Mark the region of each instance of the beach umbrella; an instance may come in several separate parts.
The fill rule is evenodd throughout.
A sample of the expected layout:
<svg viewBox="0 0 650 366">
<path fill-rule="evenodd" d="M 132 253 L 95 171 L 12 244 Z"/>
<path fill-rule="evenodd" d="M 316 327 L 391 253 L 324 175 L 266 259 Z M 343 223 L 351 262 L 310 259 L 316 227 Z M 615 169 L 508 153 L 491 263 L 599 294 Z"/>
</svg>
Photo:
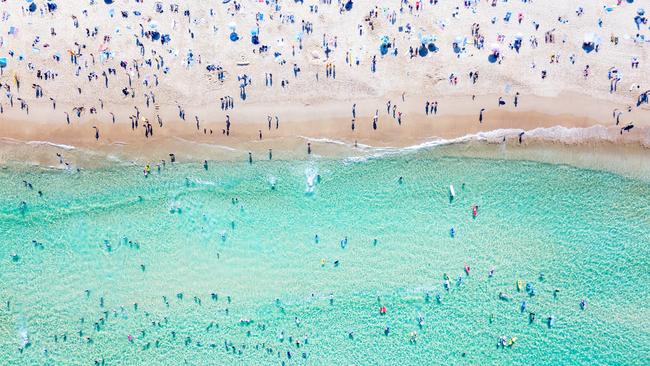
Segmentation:
<svg viewBox="0 0 650 366">
<path fill-rule="evenodd" d="M 233 31 L 230 35 L 229 37 L 232 42 L 235 42 L 239 40 L 238 34 L 237 33 Z"/>
<path fill-rule="evenodd" d="M 494 54 L 498 54 L 500 51 L 500 47 L 497 43 L 491 45 L 491 52 Z"/>
<path fill-rule="evenodd" d="M 427 47 L 424 46 L 426 45 L 422 45 L 418 50 L 418 54 L 422 57 L 426 57 L 427 56 L 429 51 L 428 51 Z"/>
<path fill-rule="evenodd" d="M 7 65 L 7 58 L 5 57 L 0 57 L 0 68 L 5 68 Z"/>
<path fill-rule="evenodd" d="M 151 34 L 151 39 L 154 41 L 156 41 L 160 39 L 161 38 L 161 34 L 159 32 L 155 31 L 154 30 Z"/>
<path fill-rule="evenodd" d="M 345 9 L 346 11 L 350 11 L 351 10 L 353 6 L 353 2 L 352 0 L 348 0 L 346 4 L 345 5 Z"/>
<path fill-rule="evenodd" d="M 431 43 L 429 43 L 427 47 L 430 53 L 431 52 L 437 52 L 438 49 L 432 41 Z"/>
<path fill-rule="evenodd" d="M 149 22 L 149 27 L 153 29 L 156 29 L 158 27 L 158 23 L 157 22 L 152 20 L 152 21 Z"/>
<path fill-rule="evenodd" d="M 637 10 L 637 14 L 641 16 L 642 16 L 646 13 L 645 12 L 643 8 L 640 8 Z"/>
<path fill-rule="evenodd" d="M 228 28 L 233 31 L 236 29 L 236 24 L 235 22 L 231 22 L 229 23 L 228 24 Z"/>
<path fill-rule="evenodd" d="M 56 10 L 58 6 L 57 5 L 55 2 L 50 1 L 48 2 L 47 3 L 48 11 L 52 12 Z"/>
<path fill-rule="evenodd" d="M 113 4 L 113 0 L 104 0 L 105 4 L 109 5 Z"/>
<path fill-rule="evenodd" d="M 28 9 L 31 12 L 35 12 L 37 8 L 36 4 L 32 2 L 29 6 Z"/>
</svg>

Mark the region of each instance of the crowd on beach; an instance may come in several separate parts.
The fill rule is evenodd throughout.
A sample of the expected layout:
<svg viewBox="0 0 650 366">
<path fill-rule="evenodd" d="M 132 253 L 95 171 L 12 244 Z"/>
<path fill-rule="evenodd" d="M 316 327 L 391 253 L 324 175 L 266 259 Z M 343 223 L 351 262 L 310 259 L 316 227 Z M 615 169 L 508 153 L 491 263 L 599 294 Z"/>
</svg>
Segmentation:
<svg viewBox="0 0 650 366">
<path fill-rule="evenodd" d="M 36 108 L 48 110 L 49 119 L 90 129 L 88 135 L 101 143 L 103 134 L 98 129 L 129 122 L 133 131 L 148 139 L 170 122 L 193 121 L 197 134 L 223 136 L 238 134 L 241 117 L 236 114 L 241 105 L 280 98 L 300 100 L 300 95 L 319 95 L 343 81 L 374 84 L 389 81 L 388 91 L 398 91 L 401 100 L 386 100 L 388 121 L 381 118 L 378 107 L 356 111 L 356 104 L 369 95 L 353 92 L 342 98 L 355 105 L 350 127 L 356 132 L 362 123 L 379 131 L 384 123 L 408 124 L 408 119 L 435 116 L 447 107 L 431 100 L 426 84 L 418 91 L 421 81 L 395 80 L 394 74 L 425 70 L 444 60 L 446 69 L 458 67 L 459 71 L 438 75 L 447 79 L 447 85 L 431 82 L 451 94 L 460 84 L 473 101 L 495 87 L 481 83 L 494 83 L 501 66 L 515 57 L 519 65 L 529 62 L 529 71 L 542 83 L 551 77 L 580 79 L 625 101 L 613 114 L 621 133 L 632 131 L 636 122 L 625 117 L 628 112 L 649 106 L 650 89 L 640 70 L 646 65 L 650 26 L 641 3 L 630 0 L 618 0 L 601 8 L 581 6 L 552 20 L 535 18 L 537 1 L 474 0 L 458 1 L 456 7 L 433 0 L 404 0 L 386 5 L 369 1 L 262 1 L 250 4 L 237 1 L 223 1 L 208 5 L 163 1 L 91 0 L 73 8 L 68 1 L 31 0 L 4 7 L 0 18 L 8 33 L 0 35 L 0 85 L 4 94 L 0 102 L 0 113 L 17 112 L 26 121 Z M 492 109 L 516 107 L 520 89 L 529 89 L 528 76 L 517 82 L 517 75 L 508 76 L 515 79 L 498 86 L 494 105 L 481 105 L 478 123 L 486 122 Z M 593 31 L 582 35 L 572 34 L 572 24 L 590 18 Z M 424 105 L 424 112 L 400 109 L 406 98 L 415 98 Z M 176 105 L 178 116 L 162 113 L 161 106 Z M 595 67 L 608 69 L 607 77 L 592 74 Z M 333 27 L 327 22 L 339 22 L 354 29 Z M 478 17 L 483 13 L 498 13 L 502 17 Z M 274 110 L 259 111 L 261 121 Z M 607 24 L 612 17 L 623 24 Z M 575 75 L 561 75 L 571 69 Z M 602 29 L 613 31 L 607 37 Z M 216 50 L 205 48 L 213 43 Z M 457 28 L 467 23 L 468 29 Z"/>
</svg>

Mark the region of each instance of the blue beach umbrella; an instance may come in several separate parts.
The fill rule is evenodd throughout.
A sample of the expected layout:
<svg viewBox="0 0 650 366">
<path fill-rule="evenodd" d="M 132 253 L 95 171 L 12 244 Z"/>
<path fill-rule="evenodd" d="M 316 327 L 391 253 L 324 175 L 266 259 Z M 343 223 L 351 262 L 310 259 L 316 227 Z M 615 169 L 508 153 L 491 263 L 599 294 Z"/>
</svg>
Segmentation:
<svg viewBox="0 0 650 366">
<path fill-rule="evenodd" d="M 113 4 L 113 0 L 104 0 L 105 4 L 109 5 Z"/>
<path fill-rule="evenodd" d="M 232 42 L 235 42 L 239 40 L 238 34 L 236 32 L 232 32 L 229 37 Z"/>
<path fill-rule="evenodd" d="M 151 34 L 151 39 L 154 41 L 156 41 L 160 39 L 161 38 L 161 34 L 159 32 L 155 31 L 154 30 Z"/>
<path fill-rule="evenodd" d="M 348 0 L 346 4 L 345 5 L 345 9 L 346 11 L 350 11 L 351 10 L 353 6 L 353 2 L 352 0 Z"/>
<path fill-rule="evenodd" d="M 429 52 L 426 46 L 423 44 L 418 50 L 418 54 L 422 57 L 426 57 L 427 56 Z"/>
<path fill-rule="evenodd" d="M 36 4 L 32 2 L 29 6 L 28 9 L 31 12 L 35 12 L 37 8 Z"/>
<path fill-rule="evenodd" d="M 0 57 L 0 68 L 5 68 L 7 65 L 7 58 L 5 57 Z"/>
<path fill-rule="evenodd" d="M 427 46 L 429 52 L 437 52 L 438 48 L 436 47 L 434 43 L 429 43 Z"/>
</svg>

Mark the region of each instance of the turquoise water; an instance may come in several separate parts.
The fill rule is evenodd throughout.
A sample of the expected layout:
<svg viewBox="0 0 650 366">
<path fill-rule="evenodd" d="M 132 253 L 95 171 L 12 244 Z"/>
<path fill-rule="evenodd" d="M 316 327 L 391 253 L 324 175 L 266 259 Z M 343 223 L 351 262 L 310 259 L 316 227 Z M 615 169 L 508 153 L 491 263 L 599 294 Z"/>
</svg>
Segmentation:
<svg viewBox="0 0 650 366">
<path fill-rule="evenodd" d="M 0 365 L 92 365 L 95 360 L 106 365 L 221 364 L 379 364 L 383 365 L 460 364 L 650 364 L 650 307 L 647 303 L 650 285 L 650 183 L 602 172 L 527 162 L 438 157 L 424 153 L 352 163 L 340 160 L 288 161 L 246 163 L 212 162 L 206 172 L 200 163 L 171 165 L 145 179 L 138 167 L 101 168 L 74 173 L 58 171 L 1 169 L 0 175 Z M 516 289 L 518 279 L 532 284 L 535 296 Z M 497 348 L 497 339 L 517 337 L 513 347 Z M 451 290 L 443 290 L 443 273 L 451 276 Z M 455 185 L 457 197 L 450 201 L 449 184 Z M 473 219 L 471 205 L 479 204 L 478 217 Z M 499 300 L 500 291 L 510 295 L 511 301 Z M 579 309 L 582 298 L 589 302 L 586 310 Z M 464 274 L 464 263 L 472 267 L 469 277 Z M 522 300 L 527 300 L 526 312 L 519 311 Z M 529 311 L 536 313 L 536 321 L 529 323 Z M 551 315 L 556 320 L 552 328 L 546 322 Z M 31 182 L 33 191 L 21 181 Z"/>
</svg>

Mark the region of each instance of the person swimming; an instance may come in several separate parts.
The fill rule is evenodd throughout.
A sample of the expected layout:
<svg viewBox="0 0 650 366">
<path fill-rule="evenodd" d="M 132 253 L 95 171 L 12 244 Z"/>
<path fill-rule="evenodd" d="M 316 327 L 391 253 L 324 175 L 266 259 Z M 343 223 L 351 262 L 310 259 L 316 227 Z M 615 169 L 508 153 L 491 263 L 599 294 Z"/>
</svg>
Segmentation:
<svg viewBox="0 0 650 366">
<path fill-rule="evenodd" d="M 579 304 L 581 309 L 582 310 L 586 310 L 588 306 L 588 303 L 586 299 L 582 299 Z"/>
</svg>

